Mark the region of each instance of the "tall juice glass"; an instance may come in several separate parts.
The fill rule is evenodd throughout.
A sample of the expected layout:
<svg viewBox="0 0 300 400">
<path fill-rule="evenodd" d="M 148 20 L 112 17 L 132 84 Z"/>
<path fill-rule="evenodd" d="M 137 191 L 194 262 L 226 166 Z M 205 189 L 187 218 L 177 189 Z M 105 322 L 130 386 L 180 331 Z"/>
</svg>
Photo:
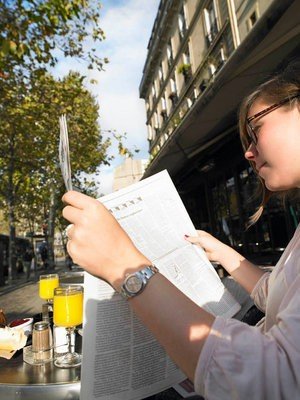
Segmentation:
<svg viewBox="0 0 300 400">
<path fill-rule="evenodd" d="M 65 287 L 59 287 L 54 290 L 53 312 L 54 325 L 58 327 L 65 327 L 67 331 L 68 345 L 68 352 L 62 356 L 57 358 L 54 363 L 57 367 L 66 368 L 77 366 L 81 364 L 81 355 L 75 352 L 74 346 L 75 340 L 75 326 L 82 324 L 83 318 L 83 288 L 80 286 L 67 286 Z"/>
<path fill-rule="evenodd" d="M 42 306 L 42 316 L 43 320 L 49 321 L 49 312 L 52 311 L 52 306 L 54 293 L 54 289 L 58 287 L 59 285 L 59 278 L 58 274 L 44 274 L 46 275 L 41 275 L 39 281 L 39 297 L 47 302 Z"/>
<path fill-rule="evenodd" d="M 42 275 L 40 276 L 39 285 L 39 297 L 44 300 L 48 303 L 52 303 L 53 302 L 54 290 L 56 288 L 59 286 L 59 278 L 58 274 L 45 274 L 47 275 Z"/>
</svg>

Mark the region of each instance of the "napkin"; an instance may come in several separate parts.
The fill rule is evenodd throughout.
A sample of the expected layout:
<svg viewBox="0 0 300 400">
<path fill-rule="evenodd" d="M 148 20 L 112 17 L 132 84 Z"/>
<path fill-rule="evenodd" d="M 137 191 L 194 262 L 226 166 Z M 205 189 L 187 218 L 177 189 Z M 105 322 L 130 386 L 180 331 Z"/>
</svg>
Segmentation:
<svg viewBox="0 0 300 400">
<path fill-rule="evenodd" d="M 4 358 L 9 359 L 14 355 L 16 351 L 24 347 L 26 343 L 27 339 L 27 337 L 22 329 L 10 328 L 11 327 L 7 327 L 3 328 L 0 328 L 0 357 Z"/>
</svg>

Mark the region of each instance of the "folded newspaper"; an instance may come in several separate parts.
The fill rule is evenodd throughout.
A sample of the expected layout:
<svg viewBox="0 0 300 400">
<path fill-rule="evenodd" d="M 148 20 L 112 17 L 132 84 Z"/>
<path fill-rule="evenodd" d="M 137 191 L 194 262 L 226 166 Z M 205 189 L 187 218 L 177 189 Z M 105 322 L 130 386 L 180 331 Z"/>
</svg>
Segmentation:
<svg viewBox="0 0 300 400">
<path fill-rule="evenodd" d="M 59 149 L 59 156 L 60 166 L 64 182 L 67 190 L 72 190 L 71 170 L 70 163 L 69 146 L 68 133 L 66 116 L 65 115 L 61 115 L 59 119 L 60 134 Z"/>
<path fill-rule="evenodd" d="M 150 332 L 132 312 L 127 302 L 105 282 L 85 272 L 84 287 L 83 361 L 81 371 L 81 399 L 98 400 L 139 400 L 155 394 L 183 381 L 185 377 L 181 370 L 174 364 Z M 171 282 L 197 304 L 213 314 L 231 318 L 241 309 L 239 304 L 224 286 L 214 268 L 207 258 L 204 251 L 183 239 L 185 234 L 196 235 L 195 228 L 167 171 L 163 171 L 146 179 L 99 199 L 113 214 L 131 238 L 139 250 L 147 256 Z M 63 176 L 67 190 L 72 189 L 66 120 L 63 115 L 60 121 L 60 161 Z"/>
</svg>

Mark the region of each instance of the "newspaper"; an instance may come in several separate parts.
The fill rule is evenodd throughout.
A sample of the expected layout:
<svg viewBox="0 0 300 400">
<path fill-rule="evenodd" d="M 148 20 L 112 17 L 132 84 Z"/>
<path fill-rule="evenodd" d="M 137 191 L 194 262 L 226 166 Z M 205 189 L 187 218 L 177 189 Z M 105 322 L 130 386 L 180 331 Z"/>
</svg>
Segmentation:
<svg viewBox="0 0 300 400">
<path fill-rule="evenodd" d="M 70 163 L 69 146 L 68 133 L 66 117 L 65 115 L 61 115 L 59 119 L 60 133 L 59 152 L 59 156 L 60 166 L 62 174 L 67 191 L 72 190 L 71 171 Z"/>
<path fill-rule="evenodd" d="M 83 336 L 83 362 L 81 370 L 81 399 L 124 400 L 139 400 L 157 393 L 184 380 L 185 376 L 169 358 L 163 349 L 148 330 L 144 327 L 131 310 L 128 304 L 105 282 L 85 272 L 84 294 L 85 310 Z M 143 253 L 152 261 L 167 278 L 196 303 L 215 315 L 230 317 L 238 312 L 240 306 L 224 286 L 215 270 L 207 258 L 204 251 L 184 240 L 184 234 L 196 235 L 195 228 L 167 172 L 163 171 L 128 187 L 98 199 L 111 211 L 139 249 Z"/>
</svg>

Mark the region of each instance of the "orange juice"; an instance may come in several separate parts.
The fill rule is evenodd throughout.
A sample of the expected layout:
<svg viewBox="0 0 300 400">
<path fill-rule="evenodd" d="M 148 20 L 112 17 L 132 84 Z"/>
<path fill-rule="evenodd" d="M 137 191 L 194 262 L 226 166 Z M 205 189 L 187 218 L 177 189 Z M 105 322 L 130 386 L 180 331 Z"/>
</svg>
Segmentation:
<svg viewBox="0 0 300 400">
<path fill-rule="evenodd" d="M 52 274 L 54 275 L 49 275 L 49 278 L 40 279 L 39 284 L 39 297 L 45 300 L 49 300 L 53 299 L 54 293 L 54 289 L 58 287 L 59 285 L 59 280 L 58 275 Z"/>
<path fill-rule="evenodd" d="M 54 319 L 54 325 L 62 327 L 73 327 L 81 324 L 83 319 L 83 292 L 75 292 L 73 293 L 63 294 L 59 294 L 54 296 L 54 301 L 53 305 L 54 313 L 53 317 Z"/>
</svg>

